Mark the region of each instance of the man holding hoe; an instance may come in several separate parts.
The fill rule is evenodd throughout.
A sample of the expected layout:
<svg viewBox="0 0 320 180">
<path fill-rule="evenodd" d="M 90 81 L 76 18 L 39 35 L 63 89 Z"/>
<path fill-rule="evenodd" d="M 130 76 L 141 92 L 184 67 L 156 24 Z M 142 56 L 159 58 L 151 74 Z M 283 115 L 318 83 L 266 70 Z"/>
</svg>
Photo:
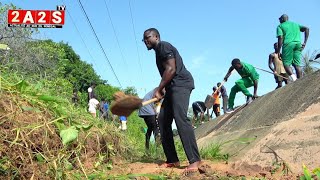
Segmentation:
<svg viewBox="0 0 320 180">
<path fill-rule="evenodd" d="M 280 59 L 279 55 L 276 53 L 278 49 L 278 43 L 275 43 L 274 46 L 275 52 L 270 54 L 269 57 L 269 63 L 268 61 L 269 67 L 274 74 L 274 79 L 275 77 L 276 83 L 279 85 L 275 88 L 277 89 L 281 87 L 282 87 L 282 82 L 285 82 L 285 84 L 288 84 L 288 80 L 284 78 L 288 78 L 287 73 L 286 75 L 286 70 L 284 68 L 283 63 Z"/>
<path fill-rule="evenodd" d="M 156 64 L 161 76 L 161 80 L 158 87 L 156 89 L 154 95 L 158 100 L 164 98 L 162 105 L 163 107 L 163 116 L 159 116 L 159 122 L 161 133 L 162 144 L 167 160 L 161 167 L 178 167 L 180 164 L 174 144 L 172 128 L 171 126 L 174 118 L 187 158 L 190 164 L 184 170 L 183 175 L 187 176 L 199 171 L 199 167 L 201 162 L 199 153 L 192 125 L 187 116 L 189 101 L 191 92 L 194 88 L 194 81 L 192 75 L 185 67 L 182 59 L 177 49 L 169 43 L 160 40 L 160 34 L 158 30 L 154 28 L 151 28 L 144 31 L 143 40 L 148 50 L 154 49 L 156 56 Z M 166 92 L 165 95 L 162 94 L 164 88 Z"/>
</svg>

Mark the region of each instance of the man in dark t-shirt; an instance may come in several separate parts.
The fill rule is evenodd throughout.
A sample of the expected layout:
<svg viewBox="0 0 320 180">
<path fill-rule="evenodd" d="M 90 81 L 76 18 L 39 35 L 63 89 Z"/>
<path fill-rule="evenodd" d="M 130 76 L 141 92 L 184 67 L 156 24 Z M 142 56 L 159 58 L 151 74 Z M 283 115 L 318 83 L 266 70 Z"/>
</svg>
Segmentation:
<svg viewBox="0 0 320 180">
<path fill-rule="evenodd" d="M 189 101 L 191 92 L 194 88 L 194 81 L 192 75 L 184 66 L 182 58 L 176 48 L 169 43 L 160 40 L 160 35 L 157 29 L 151 28 L 144 31 L 143 40 L 148 50 L 154 49 L 156 56 L 156 63 L 160 74 L 162 78 L 158 86 L 155 91 L 154 96 L 155 97 L 160 100 L 164 95 L 163 108 L 163 115 L 159 117 L 159 121 L 163 147 L 167 160 L 162 166 L 167 167 L 172 167 L 179 166 L 180 164 L 174 144 L 172 128 L 171 126 L 174 118 L 186 155 L 190 164 L 183 173 L 187 174 L 198 171 L 198 167 L 200 166 L 200 157 L 192 125 L 187 116 Z M 164 88 L 166 93 L 163 95 Z"/>
<path fill-rule="evenodd" d="M 204 114 L 207 109 L 204 102 L 200 101 L 195 101 L 197 102 L 192 103 L 193 115 L 193 119 L 192 124 L 195 129 L 195 125 L 194 125 L 197 119 L 198 119 L 198 115 L 200 112 L 200 122 L 203 123 L 204 121 Z"/>
</svg>

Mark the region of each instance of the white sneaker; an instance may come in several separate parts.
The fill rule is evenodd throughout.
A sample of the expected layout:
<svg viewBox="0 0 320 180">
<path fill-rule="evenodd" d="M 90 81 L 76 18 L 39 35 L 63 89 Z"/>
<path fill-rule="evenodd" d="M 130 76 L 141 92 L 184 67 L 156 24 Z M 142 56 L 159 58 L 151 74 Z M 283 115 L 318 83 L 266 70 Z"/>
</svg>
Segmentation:
<svg viewBox="0 0 320 180">
<path fill-rule="evenodd" d="M 247 96 L 247 100 L 246 103 L 247 105 L 251 103 L 253 100 L 251 96 Z"/>
<path fill-rule="evenodd" d="M 233 108 L 232 108 L 228 108 L 225 113 L 229 114 L 235 111 L 234 110 Z"/>
<path fill-rule="evenodd" d="M 289 77 L 291 77 L 291 79 L 293 82 L 297 80 L 297 78 L 295 74 L 293 74 Z"/>
</svg>

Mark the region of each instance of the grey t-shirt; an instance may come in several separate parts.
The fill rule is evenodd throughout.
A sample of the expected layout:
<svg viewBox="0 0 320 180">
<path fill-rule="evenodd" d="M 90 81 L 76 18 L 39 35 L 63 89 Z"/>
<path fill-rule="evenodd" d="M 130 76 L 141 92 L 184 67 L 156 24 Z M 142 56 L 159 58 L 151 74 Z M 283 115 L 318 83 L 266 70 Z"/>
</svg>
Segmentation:
<svg viewBox="0 0 320 180">
<path fill-rule="evenodd" d="M 228 96 L 226 88 L 222 85 L 220 89 L 221 95 L 222 97 L 227 96 Z"/>
<path fill-rule="evenodd" d="M 140 108 L 138 113 L 140 117 L 143 116 L 149 116 L 156 115 L 156 113 L 153 107 L 154 107 L 154 103 L 150 103 L 152 104 L 149 104 Z M 152 98 L 154 94 L 155 89 L 153 89 L 153 90 L 149 92 L 144 96 L 143 101 L 146 101 L 152 99 Z"/>
</svg>

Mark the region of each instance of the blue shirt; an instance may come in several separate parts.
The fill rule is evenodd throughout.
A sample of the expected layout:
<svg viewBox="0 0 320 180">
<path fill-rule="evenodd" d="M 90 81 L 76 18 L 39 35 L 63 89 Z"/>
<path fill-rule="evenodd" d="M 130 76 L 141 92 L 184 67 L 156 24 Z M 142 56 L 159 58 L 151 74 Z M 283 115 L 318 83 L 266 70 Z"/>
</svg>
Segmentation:
<svg viewBox="0 0 320 180">
<path fill-rule="evenodd" d="M 121 116 L 119 117 L 120 121 L 126 121 L 127 120 L 126 116 Z"/>
<path fill-rule="evenodd" d="M 153 107 L 154 107 L 154 103 L 150 103 L 152 104 L 149 104 L 140 108 L 139 110 L 139 114 L 140 118 L 142 116 L 149 116 L 156 115 L 156 113 Z M 143 101 L 146 101 L 152 99 L 153 95 L 155 91 L 155 89 L 153 89 L 153 90 L 149 92 L 144 96 Z"/>
<path fill-rule="evenodd" d="M 103 106 L 104 111 L 108 111 L 109 105 L 108 103 L 105 103 Z"/>
</svg>

